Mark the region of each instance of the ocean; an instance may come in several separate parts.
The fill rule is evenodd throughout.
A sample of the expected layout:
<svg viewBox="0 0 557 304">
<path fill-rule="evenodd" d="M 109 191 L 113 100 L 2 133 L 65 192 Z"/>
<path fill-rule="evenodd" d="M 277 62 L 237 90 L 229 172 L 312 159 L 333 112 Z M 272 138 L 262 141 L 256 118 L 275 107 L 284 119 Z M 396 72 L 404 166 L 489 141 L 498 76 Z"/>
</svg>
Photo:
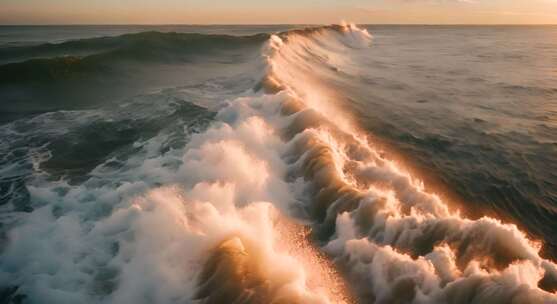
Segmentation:
<svg viewBox="0 0 557 304">
<path fill-rule="evenodd" d="M 332 26 L 279 25 L 267 26 L 0 26 L 0 303 L 526 303 L 557 303 L 557 26 L 420 26 L 343 24 Z"/>
</svg>

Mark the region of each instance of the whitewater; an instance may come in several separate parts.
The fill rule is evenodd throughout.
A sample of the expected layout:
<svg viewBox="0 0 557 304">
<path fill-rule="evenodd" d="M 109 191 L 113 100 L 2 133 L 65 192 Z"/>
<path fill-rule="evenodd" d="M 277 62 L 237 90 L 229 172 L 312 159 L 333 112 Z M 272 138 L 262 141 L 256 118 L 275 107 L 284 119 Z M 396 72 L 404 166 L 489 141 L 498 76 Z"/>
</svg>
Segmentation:
<svg viewBox="0 0 557 304">
<path fill-rule="evenodd" d="M 540 254 L 543 243 L 512 224 L 490 216 L 468 217 L 455 205 L 426 185 L 417 173 L 398 161 L 358 123 L 327 79 L 357 75 L 359 66 L 351 53 L 373 47 L 374 39 L 368 31 L 351 23 L 239 38 L 249 44 L 263 42 L 254 59 L 242 67 L 258 82 L 240 81 L 241 86 L 234 86 L 222 79 L 160 90 L 127 100 L 124 104 L 97 109 L 54 111 L 0 125 L 4 155 L 1 170 L 4 182 L 2 212 L 2 249 L 0 253 L 0 274 L 1 298 L 7 303 L 502 303 L 557 303 L 557 264 Z M 101 161 L 91 163 L 88 174 L 78 171 L 74 176 L 51 168 L 66 165 L 67 157 L 87 157 L 68 153 L 68 143 L 39 142 L 43 138 L 68 137 L 72 129 L 83 129 L 73 137 L 78 141 L 94 141 L 96 134 L 115 132 L 123 118 L 150 136 L 135 135 L 126 129 L 116 135 L 130 138 L 127 144 Z M 80 149 L 83 156 L 93 147 L 83 144 Z M 35 145 L 27 150 L 30 133 L 35 139 Z M 116 145 L 109 139 L 103 144 Z"/>
</svg>

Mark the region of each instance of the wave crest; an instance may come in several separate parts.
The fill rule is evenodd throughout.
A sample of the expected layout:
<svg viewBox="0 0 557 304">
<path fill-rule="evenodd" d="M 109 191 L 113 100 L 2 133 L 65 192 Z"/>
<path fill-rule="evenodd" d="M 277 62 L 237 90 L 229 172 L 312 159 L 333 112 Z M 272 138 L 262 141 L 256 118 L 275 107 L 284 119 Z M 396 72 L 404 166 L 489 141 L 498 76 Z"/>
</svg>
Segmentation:
<svg viewBox="0 0 557 304">
<path fill-rule="evenodd" d="M 324 244 L 323 248 L 349 275 L 349 281 L 356 285 L 363 300 L 379 303 L 403 302 L 464 303 L 552 303 L 557 301 L 554 295 L 541 289 L 552 290 L 556 287 L 542 286 L 546 282 L 556 282 L 556 264 L 539 257 L 540 244 L 531 240 L 515 226 L 485 217 L 478 220 L 470 220 L 453 211 L 435 194 L 426 192 L 421 182 L 385 156 L 352 121 L 335 99 L 335 94 L 321 83 L 332 73 L 358 73 L 350 59 L 350 48 L 369 46 L 371 35 L 353 25 L 338 26 L 290 32 L 269 41 L 269 76 L 296 101 L 296 108 L 287 112 L 290 123 L 283 129 L 286 136 L 290 166 L 289 179 L 305 181 L 306 187 L 301 199 L 308 216 L 313 222 L 314 234 Z"/>
</svg>

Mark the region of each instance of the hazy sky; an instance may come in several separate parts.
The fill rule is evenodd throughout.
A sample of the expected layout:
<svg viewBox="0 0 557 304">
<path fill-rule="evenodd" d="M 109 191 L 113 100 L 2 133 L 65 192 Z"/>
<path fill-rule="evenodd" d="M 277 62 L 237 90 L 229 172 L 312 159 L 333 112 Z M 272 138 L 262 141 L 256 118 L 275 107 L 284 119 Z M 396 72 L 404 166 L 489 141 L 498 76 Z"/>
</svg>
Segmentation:
<svg viewBox="0 0 557 304">
<path fill-rule="evenodd" d="M 234 1 L 216 0 L 57 0 L 0 0 L 0 24 L 147 24 L 223 24 L 336 23 L 343 20 L 359 23 L 395 23 L 458 24 L 462 23 L 485 24 L 535 23 L 550 24 L 557 24 L 557 0 L 346 0 L 342 1 L 322 0 L 275 0 L 271 1 L 241 0 Z"/>
</svg>

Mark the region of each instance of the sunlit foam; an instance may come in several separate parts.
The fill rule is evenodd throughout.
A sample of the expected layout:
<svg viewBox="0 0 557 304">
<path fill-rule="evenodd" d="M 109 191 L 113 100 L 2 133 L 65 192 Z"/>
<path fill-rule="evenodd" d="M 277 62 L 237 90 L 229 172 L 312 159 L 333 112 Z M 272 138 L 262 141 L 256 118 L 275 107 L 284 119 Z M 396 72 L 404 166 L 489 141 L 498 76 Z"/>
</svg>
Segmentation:
<svg viewBox="0 0 557 304">
<path fill-rule="evenodd" d="M 529 287 L 520 297 L 550 300 L 549 295 L 540 290 L 537 285 L 544 273 L 551 276 L 556 268 L 554 264 L 539 257 L 539 243 L 530 241 L 516 226 L 485 217 L 476 221 L 462 218 L 458 211 L 450 211 L 439 195 L 426 191 L 423 182 L 396 163 L 382 156 L 367 139 L 365 135 L 335 103 L 335 94 L 321 84 L 319 77 L 325 77 L 330 70 L 326 65 L 333 66 L 350 61 L 335 49 L 346 44 L 346 54 L 351 47 L 368 45 L 371 35 L 351 24 L 343 24 L 339 27 L 344 35 L 334 42 L 334 34 L 324 29 L 287 33 L 286 42 L 270 57 L 273 67 L 273 78 L 283 84 L 289 94 L 302 101 L 307 108 L 317 111 L 328 123 L 322 127 L 311 125 L 308 129 L 315 129 L 315 137 L 319 145 L 324 145 L 330 151 L 327 159 L 309 159 L 302 155 L 300 168 L 309 169 L 330 166 L 339 181 L 353 191 L 368 193 L 370 206 L 379 201 L 385 202 L 378 209 L 364 212 L 362 202 L 354 209 L 354 204 L 347 201 L 337 219 L 335 233 L 326 248 L 329 253 L 350 265 L 350 273 L 377 289 L 368 296 L 363 290 L 362 297 L 385 301 L 409 301 L 417 297 L 417 290 L 433 302 L 456 298 L 457 287 L 479 279 L 478 284 L 485 288 L 502 282 L 512 290 L 522 285 Z M 399 269 L 396 276 L 402 278 L 409 275 L 414 278 L 400 281 L 400 287 L 393 281 L 381 281 L 383 274 L 379 272 L 381 268 L 398 269 L 396 264 L 401 262 L 409 267 L 405 270 Z M 327 209 L 327 220 L 344 198 L 344 194 L 337 194 L 329 205 L 321 205 Z M 488 293 L 478 297 L 488 301 L 495 299 L 519 299 L 509 294 Z M 310 181 L 315 194 L 321 191 L 330 191 L 330 186 L 320 180 Z M 361 231 L 362 224 L 357 221 L 361 213 L 370 217 L 369 230 Z M 356 146 L 369 152 L 366 156 L 352 157 L 348 151 Z M 351 258 L 357 253 L 364 264 L 354 265 L 344 259 Z M 464 292 L 469 294 L 479 292 L 475 287 Z M 522 272 L 521 279 L 508 279 Z M 365 244 L 356 248 L 351 246 L 355 242 Z M 482 273 L 484 278 L 474 277 Z M 409 290 L 398 290 L 403 286 Z M 339 189 L 345 186 L 334 186 Z"/>
</svg>

